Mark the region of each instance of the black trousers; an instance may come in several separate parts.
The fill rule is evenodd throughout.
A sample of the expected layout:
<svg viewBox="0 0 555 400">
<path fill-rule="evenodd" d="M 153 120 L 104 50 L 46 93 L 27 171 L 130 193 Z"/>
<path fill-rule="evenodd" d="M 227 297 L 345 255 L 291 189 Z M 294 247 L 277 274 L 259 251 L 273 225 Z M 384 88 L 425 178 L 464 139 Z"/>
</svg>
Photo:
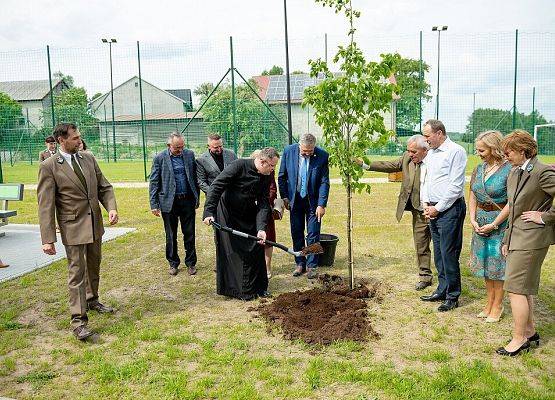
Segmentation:
<svg viewBox="0 0 555 400">
<path fill-rule="evenodd" d="M 192 267 L 196 265 L 197 261 L 197 257 L 195 245 L 195 200 L 193 196 L 182 198 L 175 198 L 171 212 L 162 212 L 162 217 L 164 224 L 166 239 L 166 257 L 171 267 L 177 268 L 180 264 L 180 259 L 178 254 L 177 231 L 178 223 L 181 222 L 181 229 L 183 237 L 185 252 L 185 263 L 187 267 Z"/>
<path fill-rule="evenodd" d="M 464 220 L 466 212 L 466 206 L 463 198 L 459 198 L 450 208 L 438 214 L 437 218 L 430 220 L 430 228 L 432 236 L 434 251 L 434 259 L 438 274 L 438 286 L 434 293 L 443 295 L 450 300 L 457 300 L 461 293 L 461 282 L 459 258 L 462 249 Z"/>
</svg>

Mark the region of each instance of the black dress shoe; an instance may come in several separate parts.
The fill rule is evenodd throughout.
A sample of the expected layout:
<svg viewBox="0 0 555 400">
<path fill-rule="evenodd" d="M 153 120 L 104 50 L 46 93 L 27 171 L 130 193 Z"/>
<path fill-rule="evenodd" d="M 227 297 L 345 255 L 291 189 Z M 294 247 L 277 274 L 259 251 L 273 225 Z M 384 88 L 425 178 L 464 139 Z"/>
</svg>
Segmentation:
<svg viewBox="0 0 555 400">
<path fill-rule="evenodd" d="M 111 307 L 103 305 L 103 304 L 98 301 L 94 301 L 87 304 L 87 308 L 90 310 L 96 311 L 100 313 L 113 313 L 115 310 Z"/>
<path fill-rule="evenodd" d="M 530 341 L 526 339 L 526 342 L 519 347 L 519 348 L 512 352 L 508 351 L 503 347 L 498 348 L 496 351 L 497 354 L 504 356 L 508 356 L 513 357 L 517 355 L 521 352 L 528 352 L 530 348 Z"/>
<path fill-rule="evenodd" d="M 540 342 L 540 335 L 536 332 L 531 336 L 527 338 L 530 343 L 533 344 L 533 343 L 537 346 L 539 346 Z"/>
<path fill-rule="evenodd" d="M 421 296 L 420 298 L 422 301 L 435 302 L 439 301 L 443 301 L 445 300 L 445 296 L 434 292 L 430 295 Z"/>
<path fill-rule="evenodd" d="M 448 300 L 450 299 L 446 300 L 438 307 L 438 311 L 441 312 L 445 312 L 456 308 L 460 305 L 459 304 L 457 300 Z"/>
<path fill-rule="evenodd" d="M 268 298 L 272 297 L 272 294 L 268 291 L 267 290 L 262 292 L 259 295 L 259 297 L 264 298 Z"/>
<path fill-rule="evenodd" d="M 85 326 L 84 325 L 76 328 L 73 331 L 74 336 L 79 340 L 83 341 L 90 337 L 94 335 L 94 332 L 90 330 Z"/>
<path fill-rule="evenodd" d="M 429 286 L 431 286 L 432 283 L 430 282 L 420 281 L 415 285 L 415 289 L 418 291 L 422 290 Z"/>
</svg>

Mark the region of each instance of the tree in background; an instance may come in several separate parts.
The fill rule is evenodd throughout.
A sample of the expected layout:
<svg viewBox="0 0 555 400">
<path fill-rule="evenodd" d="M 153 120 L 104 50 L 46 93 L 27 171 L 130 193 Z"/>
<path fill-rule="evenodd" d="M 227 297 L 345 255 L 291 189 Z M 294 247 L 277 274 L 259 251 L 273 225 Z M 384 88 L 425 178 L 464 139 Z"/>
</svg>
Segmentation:
<svg viewBox="0 0 555 400">
<path fill-rule="evenodd" d="M 350 43 L 338 47 L 338 51 L 332 61 L 340 66 L 340 74 L 335 74 L 329 70 L 327 63 L 321 59 L 309 61 L 312 77 L 324 77 L 319 84 L 305 89 L 303 105 L 310 105 L 314 109 L 316 122 L 322 127 L 325 146 L 330 155 L 330 166 L 338 166 L 347 196 L 347 222 L 348 267 L 351 288 L 354 284 L 354 265 L 352 249 L 352 191 L 370 191 L 370 186 L 359 181 L 364 172 L 353 162 L 353 158 L 363 158 L 369 163 L 365 155 L 366 149 L 377 143 L 386 143 L 392 133 L 385 128 L 383 113 L 389 111 L 394 93 L 398 91 L 399 87 L 388 80 L 396 71 L 401 58 L 398 54 L 382 54 L 380 62 L 366 62 L 362 51 L 353 38 L 355 33 L 354 21 L 360 16 L 360 12 L 353 9 L 351 0 L 314 0 L 318 3 L 334 8 L 336 13 L 344 13 L 348 21 L 349 27 L 348 35 Z"/>
<path fill-rule="evenodd" d="M 5 144 L 6 143 L 19 134 L 18 129 L 24 126 L 24 119 L 22 113 L 22 106 L 5 93 L 0 92 L 0 142 Z"/>
<path fill-rule="evenodd" d="M 284 146 L 287 140 L 287 133 L 276 120 L 266 107 L 252 92 L 245 84 L 236 85 L 236 116 L 238 136 L 237 140 L 239 155 L 247 156 L 256 149 L 269 146 L 280 148 Z M 230 84 L 222 84 L 213 94 L 203 108 L 202 112 L 206 131 L 210 133 L 218 133 L 223 137 L 228 147 L 232 147 L 234 143 L 234 131 L 232 105 L 232 89 Z M 286 119 L 284 108 L 279 106 L 271 106 L 271 110 L 283 123 Z M 252 80 L 248 83 L 256 89 L 256 83 Z"/>
<path fill-rule="evenodd" d="M 284 73 L 284 71 L 282 67 L 275 65 L 268 71 L 269 70 L 264 70 L 261 74 L 262 76 L 275 75 L 283 75 Z"/>
<path fill-rule="evenodd" d="M 70 88 L 74 87 L 74 78 L 70 75 L 66 75 L 61 72 L 62 71 L 57 71 L 52 74 L 53 79 L 57 79 L 64 80 L 69 89 Z"/>
<path fill-rule="evenodd" d="M 69 122 L 76 123 L 85 138 L 95 140 L 98 136 L 98 121 L 93 115 L 89 107 L 89 102 L 86 91 L 83 87 L 78 87 L 74 86 L 72 77 L 57 71 L 58 77 L 63 77 L 66 83 L 68 78 L 71 84 L 70 87 L 65 89 L 58 93 L 54 94 L 54 109 L 55 117 L 57 122 Z M 43 117 L 43 121 L 47 122 L 51 121 L 51 109 L 47 108 L 44 112 Z M 50 134 L 51 128 L 46 127 L 39 132 L 44 136 Z"/>
<path fill-rule="evenodd" d="M 201 84 L 193 91 L 194 95 L 199 96 L 201 100 L 201 102 L 205 100 L 212 91 L 214 88 L 214 84 L 210 82 L 206 82 Z"/>
<path fill-rule="evenodd" d="M 508 110 L 495 109 L 491 108 L 478 108 L 468 117 L 467 121 L 466 130 L 462 140 L 466 142 L 473 142 L 475 137 L 480 133 L 489 130 L 498 130 L 505 135 L 512 131 L 512 111 Z M 535 114 L 525 114 L 517 112 L 516 117 L 516 128 L 524 129 L 533 135 L 534 125 L 549 123 L 542 115 L 537 112 Z"/>
<path fill-rule="evenodd" d="M 410 131 L 411 133 L 416 130 L 420 123 L 420 93 L 422 93 L 422 102 L 428 102 L 432 99 L 431 92 L 431 86 L 424 79 L 420 80 L 420 61 L 409 58 L 401 58 L 395 75 L 397 82 L 401 89 L 399 94 L 400 98 L 397 102 L 397 117 L 396 121 L 398 129 Z M 422 72 L 424 76 L 430 69 L 429 65 L 424 62 L 422 64 Z"/>
</svg>

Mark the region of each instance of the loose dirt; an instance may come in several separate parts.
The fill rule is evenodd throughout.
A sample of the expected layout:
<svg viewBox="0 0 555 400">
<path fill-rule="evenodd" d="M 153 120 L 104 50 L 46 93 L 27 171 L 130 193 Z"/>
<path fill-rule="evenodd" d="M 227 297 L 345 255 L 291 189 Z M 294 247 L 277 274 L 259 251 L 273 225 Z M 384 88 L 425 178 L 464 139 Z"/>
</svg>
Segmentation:
<svg viewBox="0 0 555 400">
<path fill-rule="evenodd" d="M 286 339 L 294 340 L 299 339 L 309 344 L 328 345 L 339 340 L 365 341 L 371 338 L 380 337 L 372 328 L 368 317 L 366 299 L 373 298 L 381 302 L 385 293 L 383 285 L 377 281 L 356 282 L 355 287 L 351 290 L 348 284 L 339 276 L 324 274 L 318 278 L 322 288 L 284 293 L 276 297 L 274 301 L 261 303 L 258 307 L 250 307 L 248 311 L 256 311 L 259 316 L 267 321 L 269 332 L 276 326 L 280 327 Z"/>
</svg>

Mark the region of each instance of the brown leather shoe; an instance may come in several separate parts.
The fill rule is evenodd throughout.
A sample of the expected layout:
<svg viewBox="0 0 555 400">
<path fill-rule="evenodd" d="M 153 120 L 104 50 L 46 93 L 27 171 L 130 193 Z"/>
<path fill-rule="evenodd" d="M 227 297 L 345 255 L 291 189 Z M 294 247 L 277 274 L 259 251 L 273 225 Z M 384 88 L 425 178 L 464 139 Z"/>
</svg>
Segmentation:
<svg viewBox="0 0 555 400">
<path fill-rule="evenodd" d="M 84 341 L 88 338 L 94 335 L 94 332 L 88 329 L 87 326 L 82 325 L 74 329 L 73 332 L 74 336 L 79 340 Z"/>
<path fill-rule="evenodd" d="M 178 273 L 178 268 L 176 267 L 170 267 L 169 274 L 173 276 L 176 276 Z"/>
<path fill-rule="evenodd" d="M 422 290 L 429 286 L 431 286 L 432 282 L 420 281 L 415 285 L 415 289 L 418 291 Z"/>
<path fill-rule="evenodd" d="M 318 277 L 318 273 L 316 269 L 314 268 L 308 268 L 307 271 L 307 278 L 310 279 L 314 279 Z"/>
<path fill-rule="evenodd" d="M 294 277 L 298 277 L 300 276 L 305 272 L 305 268 L 301 265 L 297 265 L 295 271 L 294 270 L 293 275 Z"/>
<path fill-rule="evenodd" d="M 95 301 L 87 304 L 88 311 L 89 310 L 96 311 L 99 313 L 113 313 L 114 311 L 113 307 L 106 306 L 99 302 L 100 301 Z"/>
<path fill-rule="evenodd" d="M 195 266 L 192 266 L 188 267 L 188 274 L 191 275 L 195 275 L 197 272 L 197 270 Z"/>
</svg>

